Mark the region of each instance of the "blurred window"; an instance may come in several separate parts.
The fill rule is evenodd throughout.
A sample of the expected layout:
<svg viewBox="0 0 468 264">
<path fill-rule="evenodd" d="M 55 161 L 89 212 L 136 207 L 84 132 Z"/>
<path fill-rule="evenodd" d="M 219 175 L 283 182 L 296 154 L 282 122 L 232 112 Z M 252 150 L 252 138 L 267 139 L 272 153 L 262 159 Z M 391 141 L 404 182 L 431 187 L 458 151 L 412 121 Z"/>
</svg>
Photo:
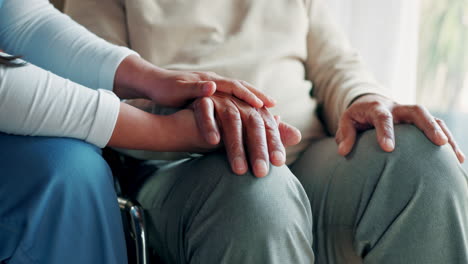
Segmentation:
<svg viewBox="0 0 468 264">
<path fill-rule="evenodd" d="M 419 45 L 417 90 L 416 96 L 417 102 L 424 105 L 435 115 L 444 119 L 450 128 L 464 153 L 468 155 L 468 0 L 421 0 L 420 32 Z M 468 161 L 463 165 L 468 169 Z"/>
</svg>

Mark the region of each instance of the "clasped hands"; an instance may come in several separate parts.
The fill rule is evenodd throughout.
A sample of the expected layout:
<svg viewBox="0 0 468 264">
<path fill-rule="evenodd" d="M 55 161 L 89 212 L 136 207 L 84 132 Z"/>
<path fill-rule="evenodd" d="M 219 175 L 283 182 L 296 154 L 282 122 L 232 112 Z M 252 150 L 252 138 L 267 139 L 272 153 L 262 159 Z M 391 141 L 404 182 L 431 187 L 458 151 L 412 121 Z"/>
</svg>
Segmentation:
<svg viewBox="0 0 468 264">
<path fill-rule="evenodd" d="M 175 71 L 160 69 L 131 56 L 127 58 L 117 72 L 114 91 L 120 98 L 144 98 L 149 99 L 160 105 L 185 108 L 165 118 L 168 127 L 173 126 L 171 140 L 181 140 L 172 151 L 197 151 L 204 152 L 216 149 L 224 145 L 232 170 L 238 175 L 246 173 L 250 165 L 255 176 L 260 177 L 267 175 L 270 163 L 276 166 L 284 165 L 286 158 L 285 147 L 299 143 L 301 136 L 299 130 L 281 121 L 278 116 L 273 116 L 268 109 L 276 104 L 274 100 L 245 81 L 225 78 L 211 72 L 193 72 Z M 373 128 L 377 130 L 377 140 L 384 151 L 391 152 L 395 147 L 393 123 L 412 123 L 422 130 L 435 145 L 450 144 L 460 162 L 464 162 L 464 155 L 458 147 L 450 132 L 441 119 L 434 118 L 423 107 L 410 105 L 400 105 L 385 97 L 378 95 L 369 94 L 360 97 L 351 104 L 342 116 L 336 136 L 339 154 L 346 156 L 352 149 L 358 132 Z"/>
</svg>

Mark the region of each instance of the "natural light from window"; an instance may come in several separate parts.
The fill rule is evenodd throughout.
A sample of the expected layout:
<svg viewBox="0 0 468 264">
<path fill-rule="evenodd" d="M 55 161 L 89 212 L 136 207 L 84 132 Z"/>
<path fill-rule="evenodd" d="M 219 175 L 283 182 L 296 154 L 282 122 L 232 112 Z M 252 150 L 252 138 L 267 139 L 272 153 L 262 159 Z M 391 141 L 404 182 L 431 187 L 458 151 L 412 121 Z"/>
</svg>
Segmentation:
<svg viewBox="0 0 468 264">
<path fill-rule="evenodd" d="M 434 112 L 441 113 L 468 113 L 468 0 L 422 0 L 421 4 L 421 15 L 418 72 L 418 82 L 417 101 L 427 107 Z"/>
</svg>

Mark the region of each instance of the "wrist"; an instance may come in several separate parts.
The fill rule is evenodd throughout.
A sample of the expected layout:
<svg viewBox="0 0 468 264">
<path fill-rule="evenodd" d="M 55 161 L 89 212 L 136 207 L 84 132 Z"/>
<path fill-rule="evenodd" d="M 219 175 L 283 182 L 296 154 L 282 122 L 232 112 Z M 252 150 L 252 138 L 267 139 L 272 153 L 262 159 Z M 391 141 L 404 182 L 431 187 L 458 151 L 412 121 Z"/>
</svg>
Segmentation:
<svg viewBox="0 0 468 264">
<path fill-rule="evenodd" d="M 391 99 L 387 97 L 380 94 L 374 93 L 366 93 L 356 97 L 349 103 L 348 108 L 355 103 L 360 102 L 368 101 L 381 100 L 387 100 L 392 101 Z"/>
<path fill-rule="evenodd" d="M 117 70 L 114 81 L 114 92 L 120 99 L 128 99 L 143 98 L 148 99 L 150 98 L 149 93 L 151 86 L 154 86 L 155 80 L 162 75 L 165 70 L 161 68 L 157 67 L 136 55 L 130 55 L 122 61 Z"/>
</svg>

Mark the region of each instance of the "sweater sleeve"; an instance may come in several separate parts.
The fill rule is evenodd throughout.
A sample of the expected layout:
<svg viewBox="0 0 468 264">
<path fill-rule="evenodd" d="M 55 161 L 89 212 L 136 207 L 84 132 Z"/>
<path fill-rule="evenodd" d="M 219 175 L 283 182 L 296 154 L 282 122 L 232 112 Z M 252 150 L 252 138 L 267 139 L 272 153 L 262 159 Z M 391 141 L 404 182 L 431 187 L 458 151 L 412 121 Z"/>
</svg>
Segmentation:
<svg viewBox="0 0 468 264">
<path fill-rule="evenodd" d="M 0 66 L 0 131 L 12 134 L 34 136 L 49 136 L 68 137 L 81 139 L 101 147 L 107 144 L 112 134 L 119 113 L 120 101 L 112 92 L 103 89 L 93 90 L 58 76 L 31 64 L 20 67 L 13 67 Z"/>
<path fill-rule="evenodd" d="M 306 0 L 308 10 L 309 24 L 309 29 L 307 41 L 308 57 L 306 61 L 306 72 L 307 76 L 314 84 L 312 95 L 323 105 L 324 117 L 328 129 L 333 135 L 338 127 L 338 123 L 341 116 L 353 100 L 359 96 L 366 94 L 380 94 L 389 97 L 389 93 L 378 83 L 367 69 L 359 55 L 351 46 L 344 34 L 338 27 L 330 16 L 323 0 Z"/>
<path fill-rule="evenodd" d="M 68 79 L 94 89 L 101 88 L 112 90 L 116 70 L 118 66 L 125 57 L 136 53 L 124 47 L 118 47 L 98 37 L 57 10 L 46 0 L 5 0 L 0 9 L 0 48 L 11 54 L 23 55 L 26 60 L 42 68 Z"/>
</svg>

